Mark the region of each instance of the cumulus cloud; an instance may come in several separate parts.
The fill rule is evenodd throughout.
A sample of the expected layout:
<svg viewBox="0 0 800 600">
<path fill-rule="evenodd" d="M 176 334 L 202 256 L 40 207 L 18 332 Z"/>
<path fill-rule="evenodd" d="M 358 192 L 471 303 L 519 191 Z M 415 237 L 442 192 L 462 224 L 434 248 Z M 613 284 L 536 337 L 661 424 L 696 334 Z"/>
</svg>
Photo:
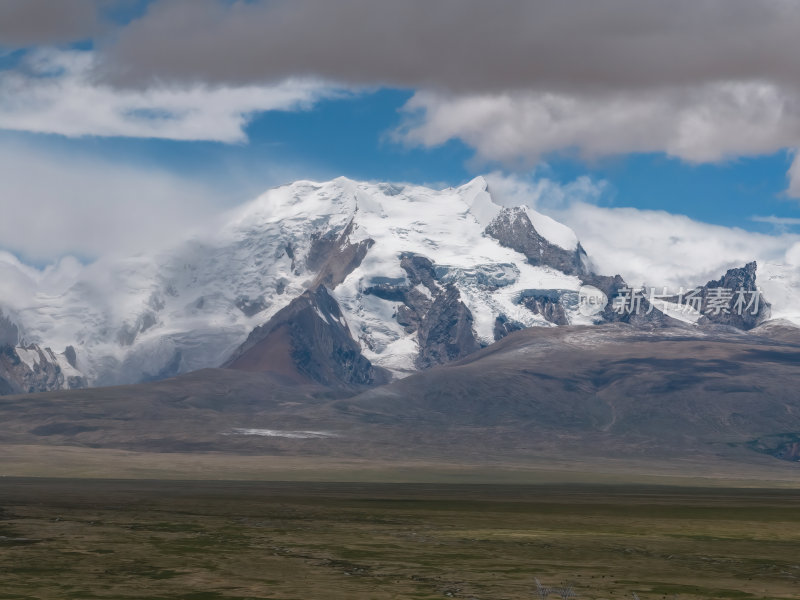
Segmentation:
<svg viewBox="0 0 800 600">
<path fill-rule="evenodd" d="M 318 81 L 291 79 L 270 85 L 229 87 L 222 86 L 163 84 L 140 90 L 119 89 L 98 81 L 94 76 L 96 57 L 93 52 L 87 51 L 45 49 L 28 54 L 19 69 L 0 71 L 0 128 L 4 129 L 77 136 L 89 135 L 164 138 L 176 140 L 208 140 L 232 143 L 246 140 L 244 128 L 255 112 L 274 110 L 295 110 L 309 107 L 320 98 L 337 94 L 335 89 Z"/>
<path fill-rule="evenodd" d="M 511 176 L 499 171 L 495 171 L 485 176 L 489 187 L 489 191 L 494 201 L 503 206 L 512 207 L 525 205 L 540 211 L 560 210 L 577 202 L 593 203 L 600 199 L 607 185 L 605 181 L 595 181 L 587 176 L 582 176 L 568 183 L 561 183 L 553 180 L 543 175 L 534 174 L 528 177 Z"/>
<path fill-rule="evenodd" d="M 662 152 L 692 162 L 718 161 L 733 156 L 771 153 L 800 141 L 800 95 L 764 82 L 734 83 L 706 84 L 698 88 L 679 90 L 663 89 L 639 93 L 565 94 L 524 92 L 489 95 L 454 95 L 420 91 L 406 103 L 407 122 L 398 134 L 405 142 L 434 147 L 456 137 L 476 149 L 478 156 L 486 160 L 533 165 L 549 153 L 573 150 L 588 158 L 634 152 Z"/>
<path fill-rule="evenodd" d="M 68 253 L 90 258 L 112 253 L 132 253 L 167 244 L 177 236 L 203 224 L 219 211 L 218 199 L 210 186 L 151 168 L 124 166 L 94 158 L 70 156 L 16 144 L 1 143 L 0 148 L 0 215 L 0 242 L 3 248 L 23 257 L 28 261 L 51 262 Z"/>
<path fill-rule="evenodd" d="M 771 235 L 749 232 L 741 229 L 712 225 L 662 211 L 643 210 L 631 208 L 610 208 L 578 203 L 554 215 L 576 231 L 599 273 L 619 273 L 632 285 L 688 287 L 717 278 L 728 269 L 756 260 L 761 264 L 785 262 L 787 250 L 800 239 L 798 235 Z"/>
<path fill-rule="evenodd" d="M 604 274 L 621 274 L 630 285 L 643 285 L 676 289 L 682 286 L 686 288 L 717 278 L 728 269 L 756 260 L 763 266 L 767 263 L 786 264 L 800 273 L 800 235 L 785 233 L 774 235 L 755 233 L 738 228 L 713 225 L 663 211 L 603 207 L 592 203 L 602 192 L 604 184 L 582 178 L 566 185 L 531 177 L 523 177 L 497 172 L 488 177 L 490 191 L 500 190 L 500 201 L 505 204 L 526 205 L 542 211 L 572 228 L 590 257 L 596 272 Z"/>
<path fill-rule="evenodd" d="M 764 216 L 762 215 L 751 216 L 751 221 L 772 225 L 776 232 L 786 232 L 796 227 L 800 226 L 800 218 L 780 217 L 773 215 Z"/>
<path fill-rule="evenodd" d="M 796 242 L 786 253 L 785 259 L 788 264 L 793 265 L 800 269 L 800 242 Z"/>
</svg>

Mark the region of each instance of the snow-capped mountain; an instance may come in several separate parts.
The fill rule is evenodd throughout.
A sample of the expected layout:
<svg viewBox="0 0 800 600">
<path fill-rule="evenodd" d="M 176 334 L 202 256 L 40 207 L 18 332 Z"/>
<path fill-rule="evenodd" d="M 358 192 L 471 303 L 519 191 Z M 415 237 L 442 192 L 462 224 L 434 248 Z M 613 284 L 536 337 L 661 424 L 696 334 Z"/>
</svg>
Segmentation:
<svg viewBox="0 0 800 600">
<path fill-rule="evenodd" d="M 254 201 L 226 215 L 215 230 L 177 241 L 165 250 L 129 258 L 105 258 L 85 267 L 70 258 L 41 272 L 27 267 L 10 255 L 0 255 L 0 275 L 6 283 L 0 297 L 6 348 L 33 371 L 50 361 L 63 375 L 49 380 L 50 387 L 121 384 L 158 378 L 238 360 L 247 364 L 262 364 L 252 356 L 252 348 L 268 337 L 274 345 L 278 329 L 269 323 L 277 315 L 310 314 L 309 328 L 334 326 L 342 330 L 327 336 L 332 348 L 349 355 L 356 352 L 383 378 L 389 373 L 398 376 L 461 357 L 520 328 L 561 324 L 589 324 L 608 317 L 583 312 L 577 299 L 580 288 L 589 283 L 609 295 L 625 284 L 619 279 L 592 274 L 589 261 L 574 232 L 552 219 L 526 207 L 504 208 L 493 200 L 485 179 L 478 177 L 464 186 L 437 191 L 422 186 L 361 183 L 342 178 L 325 183 L 302 181 L 268 191 Z M 300 332 L 293 332 L 291 346 L 296 354 Z M 362 373 L 355 379 L 369 381 L 373 371 Z"/>
</svg>

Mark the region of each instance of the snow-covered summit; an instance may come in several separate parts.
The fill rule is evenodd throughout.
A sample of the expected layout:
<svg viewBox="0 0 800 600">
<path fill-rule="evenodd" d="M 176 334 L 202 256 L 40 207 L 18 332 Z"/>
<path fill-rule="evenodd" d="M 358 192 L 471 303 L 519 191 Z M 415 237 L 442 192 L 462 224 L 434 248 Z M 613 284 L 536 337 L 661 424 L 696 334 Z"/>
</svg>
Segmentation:
<svg viewBox="0 0 800 600">
<path fill-rule="evenodd" d="M 269 191 L 224 216 L 213 230 L 174 243 L 170 249 L 128 258 L 105 258 L 85 267 L 70 259 L 43 272 L 27 267 L 8 255 L 0 263 L 4 280 L 10 283 L 0 295 L 0 310 L 19 327 L 19 344 L 35 344 L 61 354 L 68 345 L 75 348 L 77 369 L 93 384 L 125 383 L 221 364 L 246 336 L 309 287 L 335 247 L 334 241 L 345 233 L 349 245 L 370 240 L 366 255 L 333 289 L 353 335 L 373 362 L 400 372 L 413 369 L 419 345 L 394 316 L 398 304 L 363 292 L 376 284 L 409 282 L 400 257 L 410 255 L 426 257 L 435 267 L 440 286 L 452 284 L 473 316 L 476 339 L 482 344 L 493 342 L 495 321 L 500 315 L 523 326 L 550 325 L 546 319 L 525 309 L 518 301 L 526 290 L 547 289 L 578 290 L 579 279 L 547 266 L 530 266 L 525 256 L 486 234 L 487 227 L 504 209 L 491 198 L 486 182 L 481 176 L 460 187 L 436 190 L 416 185 L 356 182 L 343 177 L 327 182 L 298 181 Z M 573 251 L 578 242 L 571 230 L 534 211 L 524 209 L 539 233 L 555 246 Z"/>
<path fill-rule="evenodd" d="M 70 347 L 70 377 L 97 385 L 135 382 L 223 364 L 253 331 L 308 290 L 324 285 L 341 310 L 341 322 L 367 359 L 397 375 L 456 358 L 519 328 L 567 323 L 591 323 L 595 317 L 580 314 L 577 292 L 588 278 L 588 260 L 573 230 L 527 207 L 507 208 L 495 202 L 485 178 L 479 177 L 459 187 L 436 190 L 419 185 L 359 182 L 342 177 L 326 182 L 300 181 L 271 190 L 223 216 L 204 233 L 176 241 L 170 248 L 127 258 L 104 258 L 84 267 L 70 258 L 42 271 L 25 266 L 12 256 L 0 254 L 0 274 L 7 283 L 0 295 L 0 316 L 8 320 L 21 353 L 32 344 L 59 358 Z"/>
</svg>

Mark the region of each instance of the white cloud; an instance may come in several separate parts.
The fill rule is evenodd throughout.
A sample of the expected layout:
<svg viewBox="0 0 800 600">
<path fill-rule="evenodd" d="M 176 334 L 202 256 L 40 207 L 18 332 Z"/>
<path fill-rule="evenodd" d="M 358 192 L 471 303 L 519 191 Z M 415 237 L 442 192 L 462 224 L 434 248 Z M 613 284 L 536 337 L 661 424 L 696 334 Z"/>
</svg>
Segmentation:
<svg viewBox="0 0 800 600">
<path fill-rule="evenodd" d="M 591 203 L 600 197 L 604 183 L 582 178 L 564 185 L 531 177 L 526 178 L 497 172 L 487 177 L 492 194 L 499 190 L 499 202 L 508 205 L 525 204 L 545 213 L 573 229 L 587 252 L 597 273 L 607 275 L 620 274 L 630 285 L 666 286 L 670 288 L 689 287 L 719 278 L 726 270 L 757 259 L 762 268 L 768 263 L 787 264 L 800 273 L 800 235 L 786 233 L 773 235 L 750 232 L 742 229 L 713 225 L 693 220 L 686 216 L 661 211 L 603 207 Z"/>
<path fill-rule="evenodd" d="M 800 225 L 800 218 L 782 217 L 778 217 L 774 215 L 765 216 L 757 215 L 751 217 L 751 221 L 768 224 L 771 225 L 776 233 L 783 233 L 791 231 Z"/>
<path fill-rule="evenodd" d="M 34 147 L 5 143 L 0 145 L 0 241 L 0 247 L 37 262 L 50 262 L 68 253 L 91 258 L 110 253 L 136 252 L 166 243 L 207 220 L 220 209 L 220 200 L 210 185 L 182 178 L 157 169 L 122 165 L 94 158 L 49 152 Z"/>
<path fill-rule="evenodd" d="M 779 227 L 785 227 L 797 225 L 800 225 L 800 218 L 779 217 L 772 215 L 768 216 L 755 216 L 751 217 L 751 221 L 770 224 Z"/>
<path fill-rule="evenodd" d="M 796 242 L 786 253 L 785 260 L 787 264 L 798 266 L 796 267 L 800 268 L 800 242 Z"/>
<path fill-rule="evenodd" d="M 629 284 L 655 286 L 688 287 L 718 278 L 728 269 L 756 260 L 763 266 L 766 262 L 784 262 L 787 249 L 800 239 L 799 235 L 771 235 L 749 232 L 741 229 L 712 225 L 662 211 L 642 210 L 631 208 L 605 208 L 582 203 L 578 203 L 554 215 L 575 230 L 598 272 L 605 274 L 620 273 Z"/>
<path fill-rule="evenodd" d="M 558 209 L 579 201 L 592 202 L 599 200 L 606 186 L 606 182 L 602 181 L 597 182 L 586 176 L 582 176 L 571 182 L 564 184 L 554 181 L 544 176 L 519 177 L 507 175 L 499 171 L 495 171 L 485 176 L 489 186 L 490 192 L 494 201 L 504 206 L 515 206 L 526 205 L 537 210 Z"/>
<path fill-rule="evenodd" d="M 254 113 L 273 110 L 295 110 L 308 108 L 321 98 L 342 93 L 336 89 L 317 80 L 305 79 L 290 79 L 272 85 L 210 86 L 202 84 L 161 84 L 142 89 L 120 89 L 98 82 L 94 76 L 97 59 L 92 51 L 38 50 L 27 57 L 19 69 L 0 71 L 0 129 L 78 136 L 116 136 L 161 138 L 177 140 L 206 140 L 232 143 L 246 140 L 244 128 Z"/>
<path fill-rule="evenodd" d="M 407 122 L 396 132 L 399 138 L 410 144 L 433 147 L 458 138 L 475 149 L 479 159 L 515 166 L 537 164 L 543 156 L 555 152 L 576 152 L 585 159 L 636 152 L 663 152 L 690 162 L 715 162 L 731 157 L 772 153 L 800 143 L 800 91 L 761 81 L 707 83 L 693 88 L 659 89 L 635 92 L 555 93 L 528 91 L 495 94 L 457 95 L 419 91 L 406 103 Z M 794 162 L 790 194 L 800 196 L 800 163 Z"/>
</svg>

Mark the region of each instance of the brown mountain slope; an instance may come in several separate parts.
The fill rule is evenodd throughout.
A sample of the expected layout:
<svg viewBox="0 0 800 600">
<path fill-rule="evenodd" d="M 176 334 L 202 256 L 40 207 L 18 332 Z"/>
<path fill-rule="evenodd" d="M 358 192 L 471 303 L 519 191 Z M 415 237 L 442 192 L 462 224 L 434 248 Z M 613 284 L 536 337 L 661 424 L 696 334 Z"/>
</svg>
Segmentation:
<svg viewBox="0 0 800 600">
<path fill-rule="evenodd" d="M 325 287 L 321 286 L 305 292 L 276 314 L 265 324 L 255 329 L 223 367 L 250 372 L 268 372 L 282 375 L 297 383 L 318 383 L 329 386 L 363 386 L 388 381 L 388 374 L 381 369 L 375 367 L 362 355 L 360 347 L 351 336 L 338 304 Z"/>
<path fill-rule="evenodd" d="M 158 451 L 210 451 L 271 456 L 293 456 L 515 464 L 546 460 L 590 462 L 603 458 L 628 463 L 699 461 L 713 470 L 715 464 L 769 464 L 797 469 L 795 446 L 800 439 L 800 341 L 797 328 L 766 328 L 751 334 L 725 327 L 640 330 L 623 323 L 596 327 L 539 328 L 516 332 L 456 363 L 419 373 L 400 381 L 354 395 L 316 385 L 297 385 L 291 378 L 229 370 L 206 370 L 154 384 L 0 398 L 0 444 L 48 444 Z M 277 431 L 279 435 L 241 435 L 246 428 Z M 292 431 L 324 434 L 292 437 Z"/>
<path fill-rule="evenodd" d="M 721 327 L 641 331 L 623 324 L 601 326 L 521 330 L 457 363 L 411 376 L 399 382 L 333 403 L 336 410 L 352 419 L 440 436 L 447 432 L 463 434 L 467 445 L 470 432 L 497 432 L 492 448 L 499 453 L 553 452 L 590 456 L 595 453 L 610 456 L 640 455 L 677 456 L 699 451 L 723 454 L 766 436 L 800 436 L 800 329 L 783 330 L 780 341 Z"/>
</svg>

